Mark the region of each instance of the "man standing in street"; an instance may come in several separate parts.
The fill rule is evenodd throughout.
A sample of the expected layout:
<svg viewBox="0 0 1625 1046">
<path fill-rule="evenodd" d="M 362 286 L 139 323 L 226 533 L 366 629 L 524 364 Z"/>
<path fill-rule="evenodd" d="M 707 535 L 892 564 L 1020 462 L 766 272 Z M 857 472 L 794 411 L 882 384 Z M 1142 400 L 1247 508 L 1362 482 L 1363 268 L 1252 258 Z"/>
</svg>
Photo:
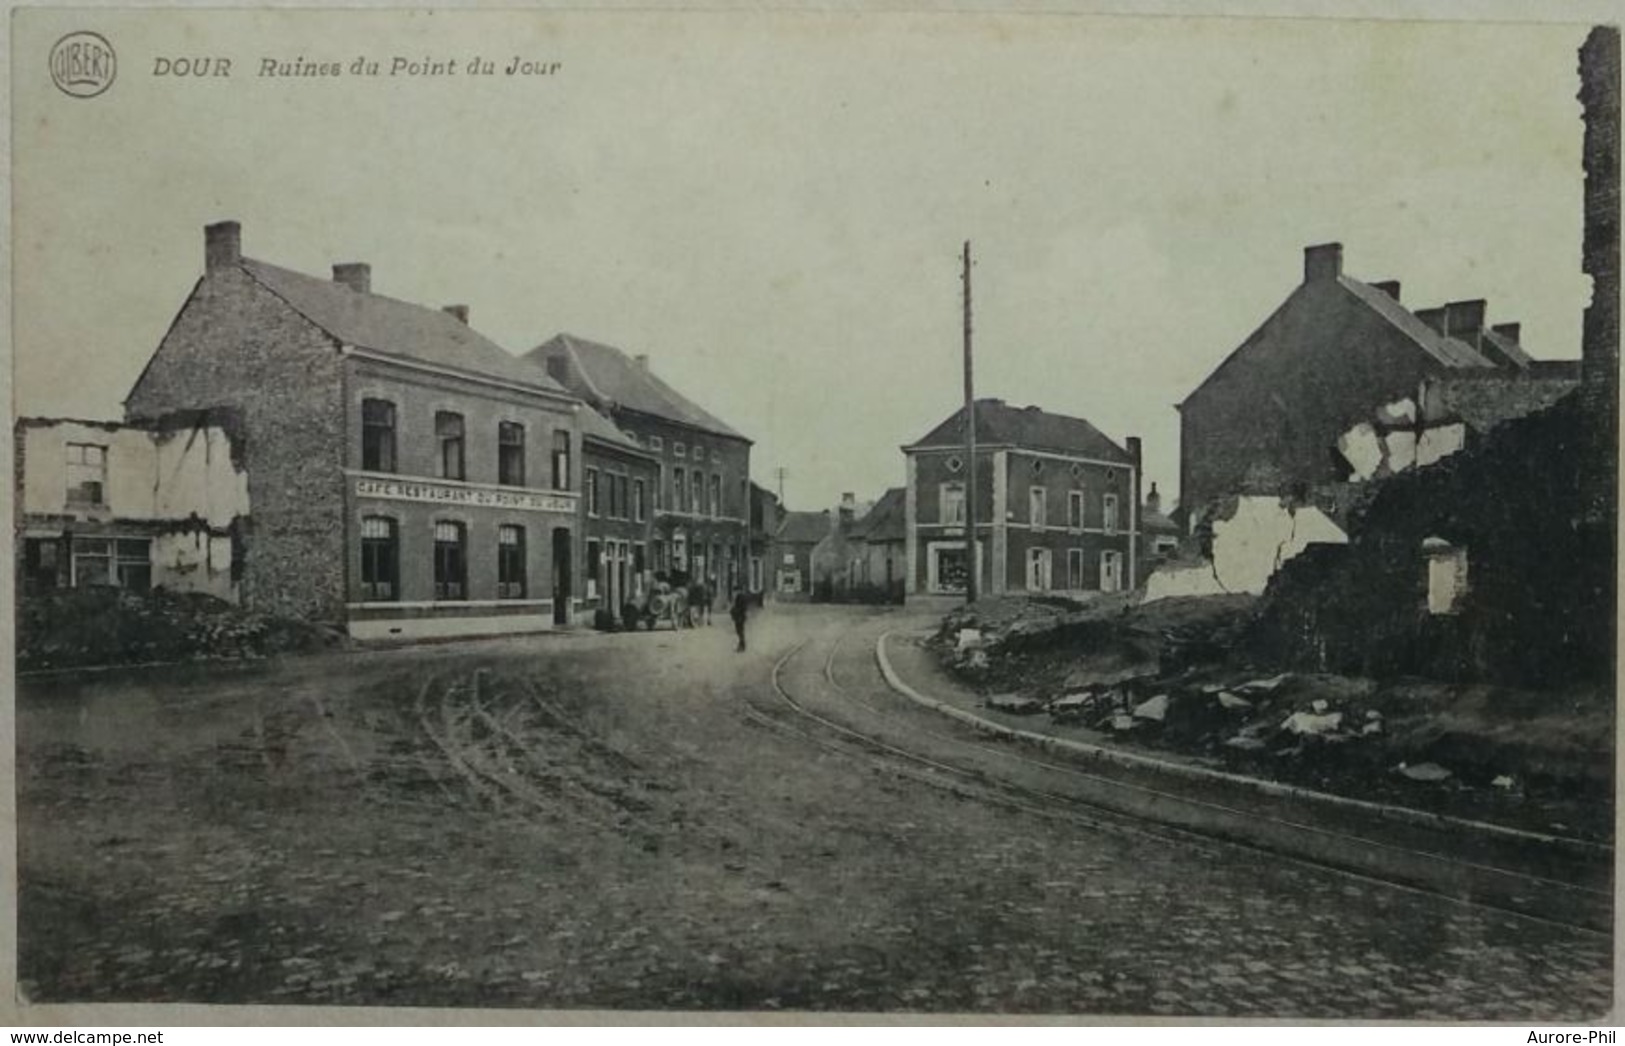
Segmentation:
<svg viewBox="0 0 1625 1046">
<path fill-rule="evenodd" d="M 748 601 L 745 591 L 741 588 L 736 588 L 734 594 L 730 611 L 730 615 L 733 621 L 738 639 L 737 652 L 742 652 L 746 650 L 746 623 L 748 611 Z"/>
</svg>

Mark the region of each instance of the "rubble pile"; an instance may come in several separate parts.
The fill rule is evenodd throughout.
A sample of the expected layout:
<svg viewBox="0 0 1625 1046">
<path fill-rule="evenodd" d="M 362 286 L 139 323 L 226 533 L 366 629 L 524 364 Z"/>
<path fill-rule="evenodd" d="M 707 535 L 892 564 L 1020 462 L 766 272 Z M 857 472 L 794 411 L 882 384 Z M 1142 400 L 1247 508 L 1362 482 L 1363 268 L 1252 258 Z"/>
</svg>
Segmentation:
<svg viewBox="0 0 1625 1046">
<path fill-rule="evenodd" d="M 250 658 L 319 649 L 343 642 L 342 637 L 328 630 L 301 621 L 253 613 L 211 596 L 158 589 L 143 593 L 105 586 L 57 590 L 24 598 L 18 604 L 17 668 L 24 671 L 54 668 L 148 663 L 198 659 Z"/>
</svg>

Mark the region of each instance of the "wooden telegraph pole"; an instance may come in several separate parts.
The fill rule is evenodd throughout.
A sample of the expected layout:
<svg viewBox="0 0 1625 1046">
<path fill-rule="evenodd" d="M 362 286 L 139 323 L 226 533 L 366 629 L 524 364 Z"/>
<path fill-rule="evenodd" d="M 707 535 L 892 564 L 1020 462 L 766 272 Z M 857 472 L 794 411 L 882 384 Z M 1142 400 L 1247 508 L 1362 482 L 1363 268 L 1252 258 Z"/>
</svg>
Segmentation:
<svg viewBox="0 0 1625 1046">
<path fill-rule="evenodd" d="M 976 600 L 979 578 L 979 568 L 976 539 L 976 421 L 974 411 L 973 369 L 972 364 L 971 243 L 966 240 L 963 250 L 963 368 L 965 411 L 966 488 L 964 501 L 965 511 L 967 565 L 966 602 L 971 604 Z"/>
</svg>

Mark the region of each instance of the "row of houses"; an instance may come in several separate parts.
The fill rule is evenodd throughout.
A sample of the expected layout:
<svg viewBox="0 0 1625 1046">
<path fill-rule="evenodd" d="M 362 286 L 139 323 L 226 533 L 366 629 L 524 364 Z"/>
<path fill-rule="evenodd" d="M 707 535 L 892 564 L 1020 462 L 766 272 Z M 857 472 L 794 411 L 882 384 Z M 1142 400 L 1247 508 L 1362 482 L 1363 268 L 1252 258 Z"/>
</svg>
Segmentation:
<svg viewBox="0 0 1625 1046">
<path fill-rule="evenodd" d="M 243 255 L 239 223 L 226 221 L 205 228 L 203 272 L 127 396 L 119 422 L 29 418 L 19 421 L 16 444 L 19 580 L 25 591 L 92 583 L 204 592 L 266 611 L 341 625 L 358 638 L 488 633 L 546 628 L 618 611 L 659 579 L 762 591 L 773 522 L 762 518 L 761 491 L 749 482 L 751 441 L 658 378 L 645 357 L 561 333 L 518 358 L 472 328 L 467 306 L 425 307 L 376 293 L 367 263 L 334 264 L 331 279 L 300 273 Z"/>
</svg>

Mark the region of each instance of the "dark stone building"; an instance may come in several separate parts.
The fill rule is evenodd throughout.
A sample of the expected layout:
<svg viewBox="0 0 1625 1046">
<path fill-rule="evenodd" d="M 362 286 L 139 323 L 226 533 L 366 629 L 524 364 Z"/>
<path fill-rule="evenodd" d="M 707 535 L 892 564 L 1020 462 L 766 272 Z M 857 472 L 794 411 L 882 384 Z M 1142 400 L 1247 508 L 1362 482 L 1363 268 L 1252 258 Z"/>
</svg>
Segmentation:
<svg viewBox="0 0 1625 1046">
<path fill-rule="evenodd" d="M 1238 495 L 1279 495 L 1304 499 L 1314 487 L 1347 479 L 1348 465 L 1336 452 L 1338 437 L 1386 403 L 1416 396 L 1424 380 L 1457 375 L 1550 376 L 1550 370 L 1528 356 L 1519 343 L 1519 324 L 1487 325 L 1483 300 L 1460 301 L 1413 313 L 1400 304 L 1398 282 L 1367 284 L 1343 273 L 1342 245 L 1333 243 L 1306 248 L 1302 282 L 1272 315 L 1209 375 L 1181 404 L 1181 509 L 1176 520 L 1188 528 L 1222 499 Z"/>
<path fill-rule="evenodd" d="M 554 382 L 468 327 L 466 307 L 426 308 L 372 293 L 367 264 L 336 264 L 330 281 L 244 257 L 238 223 L 222 221 L 205 231 L 205 270 L 124 403 L 130 420 L 155 418 L 175 411 L 230 408 L 240 420 L 240 449 L 253 510 L 242 535 L 238 593 L 250 607 L 344 625 L 357 637 L 452 635 L 543 628 L 571 620 L 577 503 L 575 463 L 581 459 L 575 400 Z"/>
<path fill-rule="evenodd" d="M 659 459 L 589 407 L 579 411 L 583 450 L 582 505 L 583 607 L 597 618 L 601 611 L 619 618 L 628 601 L 642 606 L 654 577 L 650 546 L 654 520 L 653 497 L 659 478 Z"/>
<path fill-rule="evenodd" d="M 659 462 L 653 501 L 652 569 L 678 583 L 708 579 L 721 596 L 744 580 L 749 547 L 749 472 L 751 441 L 671 387 L 652 372 L 646 356 L 631 357 L 617 348 L 561 333 L 530 352 L 524 359 L 600 412 Z"/>
</svg>

